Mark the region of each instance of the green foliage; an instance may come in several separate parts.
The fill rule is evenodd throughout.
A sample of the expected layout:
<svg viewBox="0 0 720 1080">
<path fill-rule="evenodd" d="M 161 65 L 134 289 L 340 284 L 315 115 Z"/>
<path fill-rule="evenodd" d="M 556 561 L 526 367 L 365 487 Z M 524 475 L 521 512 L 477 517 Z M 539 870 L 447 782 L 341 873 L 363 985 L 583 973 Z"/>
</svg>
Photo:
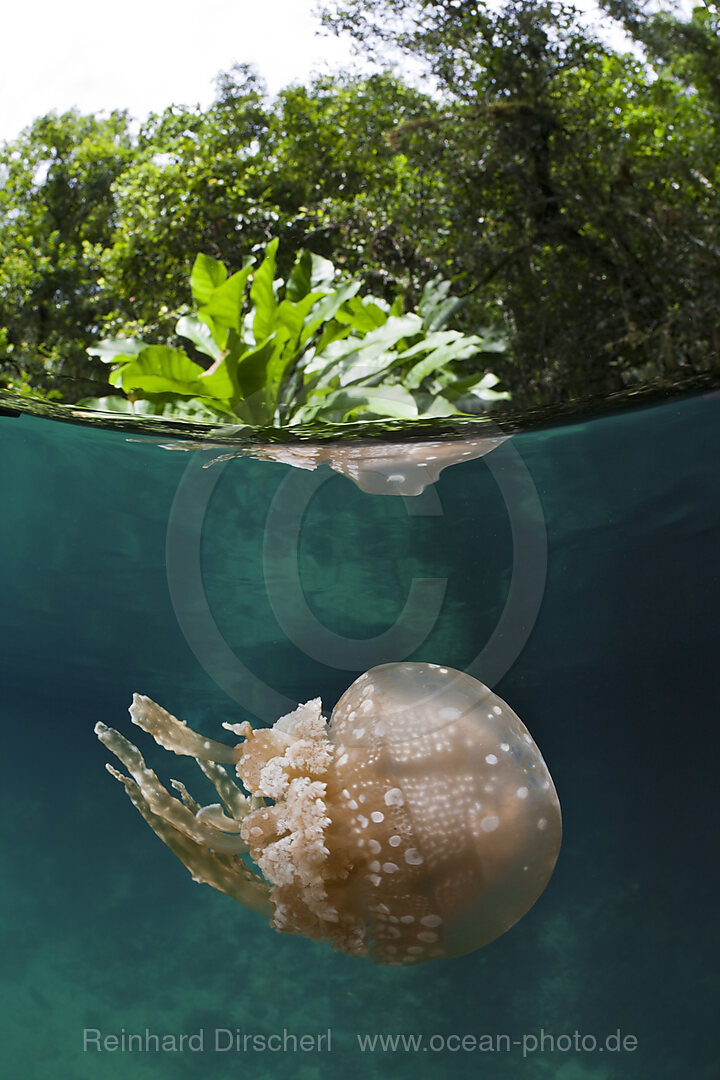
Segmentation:
<svg viewBox="0 0 720 1080">
<path fill-rule="evenodd" d="M 111 366 L 108 382 L 125 393 L 130 404 L 141 403 L 143 412 L 237 422 L 255 426 L 278 426 L 312 422 L 343 422 L 357 419 L 451 415 L 472 404 L 478 412 L 490 402 L 508 396 L 492 389 L 498 380 L 490 373 L 467 375 L 462 362 L 502 350 L 502 343 L 443 328 L 456 306 L 447 282 L 436 280 L 427 284 L 417 314 L 403 314 L 400 301 L 391 307 L 379 297 L 359 295 L 360 281 L 338 280 L 334 265 L 322 257 L 302 250 L 297 256 L 286 282 L 276 278 L 278 239 L 269 243 L 259 264 L 248 258 L 240 270 L 229 276 L 224 264 L 205 254 L 198 255 L 189 277 L 196 313 L 182 316 L 175 329 L 210 366 L 205 367 L 183 349 L 167 345 L 147 345 L 135 338 L 107 340 L 89 351 Z M 126 399 L 104 397 L 81 402 L 88 407 L 126 411 Z"/>
<path fill-rule="evenodd" d="M 52 115 L 39 119 L 12 145 L 0 147 L 0 248 L 3 256 L 0 272 L 0 325 L 4 332 L 0 347 L 3 385 L 15 391 L 23 382 L 42 395 L 61 396 L 63 391 L 86 393 L 92 389 L 93 372 L 83 349 L 112 308 L 113 301 L 102 288 L 102 254 L 113 223 L 112 186 L 133 155 L 127 117 L 121 112 L 101 120 L 71 112 L 58 116 Z"/>
<path fill-rule="evenodd" d="M 457 0 L 340 0 L 325 5 L 327 24 L 381 55 L 386 43 L 398 44 L 419 59 L 435 79 L 443 111 L 429 110 L 425 123 L 400 126 L 392 138 L 411 166 L 428 177 L 424 213 L 433 230 L 410 218 L 417 256 L 429 255 L 443 274 L 451 274 L 469 296 L 462 323 L 471 329 L 497 301 L 504 311 L 512 349 L 496 369 L 517 402 L 558 401 L 589 394 L 604 394 L 645 379 L 706 370 L 720 365 L 720 342 L 715 314 L 720 296 L 719 116 L 711 80 L 718 37 L 710 44 L 707 13 L 695 11 L 691 24 L 638 18 L 653 33 L 654 49 L 645 61 L 614 54 L 584 29 L 578 12 L 569 4 L 524 0 L 503 5 Z"/>
<path fill-rule="evenodd" d="M 601 0 L 601 5 L 608 13 L 621 22 L 626 30 L 644 49 L 651 62 L 687 86 L 699 90 L 703 97 L 712 101 L 717 109 L 720 104 L 720 10 L 716 4 L 707 0 L 694 6 L 689 18 L 683 20 L 676 12 L 662 10 L 649 14 L 644 5 L 634 0 Z"/>
<path fill-rule="evenodd" d="M 242 331 L 265 341 L 284 301 L 298 305 L 310 289 L 292 255 L 309 249 L 361 283 L 383 312 L 401 293 L 406 311 L 418 309 L 428 279 L 452 280 L 458 328 L 473 336 L 493 324 L 510 343 L 492 365 L 518 406 L 607 393 L 653 378 L 709 370 L 720 364 L 720 336 L 715 313 L 720 299 L 720 106 L 717 8 L 699 5 L 689 18 L 646 14 L 641 0 L 602 0 L 641 45 L 641 56 L 618 55 L 594 38 L 572 5 L 541 0 L 494 3 L 459 0 L 325 0 L 328 25 L 353 37 L 382 64 L 388 48 L 406 50 L 420 64 L 430 93 L 410 86 L 382 69 L 364 77 L 336 76 L 286 88 L 270 103 L 259 79 L 245 66 L 219 76 L 216 99 L 208 109 L 172 106 L 134 130 L 121 112 L 105 120 L 71 114 L 43 117 L 0 153 L 0 385 L 75 400 L 85 395 L 111 396 L 107 366 L 84 352 L 88 343 L 109 337 L 140 338 L 216 363 L 224 354 L 214 335 L 244 294 L 259 322 Z M 191 312 L 185 286 L 195 251 L 243 272 L 245 252 L 258 256 L 272 236 L 280 239 L 275 268 L 211 281 Z M 454 362 L 455 384 L 432 389 L 449 400 L 464 380 L 482 376 L 481 366 L 469 358 Z M 354 296 L 346 307 L 370 329 L 374 311 Z M 182 397 L 186 409 L 208 409 L 202 398 Z M 157 408 L 177 405 L 156 396 Z"/>
<path fill-rule="evenodd" d="M 185 285 L 192 252 L 200 250 L 230 265 L 240 265 L 245 252 L 261 249 L 272 235 L 281 238 L 279 274 L 289 274 L 291 252 L 308 247 L 364 279 L 388 298 L 398 291 L 397 267 L 385 268 L 385 257 L 400 229 L 393 224 L 410 194 L 402 158 L 386 143 L 385 132 L 422 112 L 426 97 L 384 73 L 361 79 L 319 79 L 309 87 L 290 87 L 270 106 L 259 78 L 240 65 L 217 79 L 217 100 L 207 109 L 173 106 L 145 121 L 134 135 L 123 113 L 104 121 L 72 114 L 44 117 L 0 151 L 0 242 L 5 257 L 0 269 L 0 326 L 7 328 L 7 347 L 0 352 L 0 384 L 27 372 L 32 383 L 74 402 L 85 393 L 109 393 L 102 364 L 87 362 L 87 342 L 120 333 L 171 339 L 179 316 L 186 313 Z M 400 281 L 411 304 L 419 298 L 407 276 Z M 423 281 L 436 272 L 432 263 L 416 267 Z M 62 173 L 52 164 L 62 158 Z"/>
</svg>

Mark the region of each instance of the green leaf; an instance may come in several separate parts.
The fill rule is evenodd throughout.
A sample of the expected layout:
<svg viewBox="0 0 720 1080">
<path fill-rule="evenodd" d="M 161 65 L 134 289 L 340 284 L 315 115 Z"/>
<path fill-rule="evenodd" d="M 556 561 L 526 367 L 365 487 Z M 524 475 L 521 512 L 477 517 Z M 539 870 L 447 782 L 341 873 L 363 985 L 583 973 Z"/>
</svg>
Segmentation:
<svg viewBox="0 0 720 1080">
<path fill-rule="evenodd" d="M 190 340 L 200 352 L 210 357 L 214 360 L 220 360 L 223 356 L 223 350 L 215 340 L 210 327 L 197 316 L 183 316 L 177 321 L 176 328 L 177 334 Z"/>
<path fill-rule="evenodd" d="M 354 330 L 365 332 L 370 332 L 385 324 L 388 320 L 390 314 L 370 298 L 362 299 L 357 297 L 348 300 L 344 307 L 338 311 L 336 317 L 339 322 L 347 323 Z"/>
<path fill-rule="evenodd" d="M 458 334 L 453 334 L 453 339 L 432 350 L 430 354 L 413 366 L 403 379 L 405 385 L 410 389 L 417 389 L 425 378 L 454 361 L 471 358 L 479 352 L 482 344 L 481 339 L 474 337 L 464 337 Z"/>
<path fill-rule="evenodd" d="M 276 318 L 277 302 L 274 289 L 274 283 L 276 268 L 276 255 L 279 241 L 276 237 L 267 247 L 264 259 L 255 273 L 250 292 L 251 299 L 255 307 L 255 312 L 253 320 L 253 332 L 256 344 L 260 344 L 272 334 L 276 326 Z"/>
<path fill-rule="evenodd" d="M 429 331 L 418 314 L 403 314 L 400 298 L 389 309 L 384 301 L 372 296 L 359 297 L 360 281 L 346 281 L 334 288 L 335 269 L 330 261 L 306 252 L 298 253 L 281 301 L 277 295 L 276 266 L 278 240 L 268 243 L 259 266 L 253 271 L 253 259 L 245 259 L 241 270 L 229 276 L 224 264 L 203 254 L 196 257 L 191 284 L 198 310 L 177 320 L 176 330 L 213 362 L 206 371 L 180 348 L 147 345 L 137 339 L 115 339 L 100 343 L 93 352 L 114 364 L 109 380 L 133 400 L 115 407 L 125 411 L 218 418 L 233 417 L 254 425 L 293 423 L 316 418 L 328 423 L 361 417 L 415 417 L 421 407 L 430 415 L 447 415 L 454 411 L 452 403 L 466 393 L 487 398 L 501 396 L 491 389 L 496 377 L 485 373 L 458 381 L 451 364 L 475 356 L 487 341 L 455 331 Z M 434 282 L 424 292 L 425 309 L 446 305 L 448 283 Z"/>
<path fill-rule="evenodd" d="M 336 275 L 336 269 L 331 263 L 329 259 L 324 259 L 322 255 L 312 255 L 312 272 L 310 276 L 310 283 L 314 293 L 319 289 L 326 289 L 335 281 Z"/>
<path fill-rule="evenodd" d="M 311 256 L 312 265 L 311 276 L 311 287 L 313 291 L 323 290 L 331 286 L 336 276 L 336 270 L 334 264 L 328 259 L 313 253 Z"/>
<path fill-rule="evenodd" d="M 314 348 L 313 357 L 322 358 L 330 346 L 336 342 L 345 339 L 351 335 L 351 326 L 332 320 L 325 325 L 318 341 Z M 306 334 L 303 330 L 302 340 L 305 340 Z M 319 328 L 316 323 L 315 329 Z"/>
<path fill-rule="evenodd" d="M 277 322 L 281 325 L 286 327 L 293 341 L 293 345 L 296 350 L 300 348 L 300 343 L 307 322 L 314 323 L 314 319 L 307 320 L 317 300 L 322 294 L 311 292 L 294 304 L 287 299 L 281 301 L 277 309 Z"/>
<path fill-rule="evenodd" d="M 198 307 L 208 303 L 214 290 L 224 282 L 228 276 L 227 270 L 223 263 L 207 255 L 200 253 L 196 258 L 191 273 L 190 282 L 193 297 Z"/>
<path fill-rule="evenodd" d="M 302 250 L 298 253 L 296 260 L 287 282 L 285 293 L 285 300 L 295 303 L 303 299 L 312 289 L 312 256 L 310 252 Z"/>
<path fill-rule="evenodd" d="M 335 375 L 339 376 L 342 385 L 350 384 L 376 375 L 397 362 L 397 352 L 393 352 L 393 347 L 406 338 L 415 336 L 422 328 L 422 323 L 418 316 L 412 314 L 407 316 L 390 317 L 384 325 L 367 334 L 358 342 L 357 338 L 349 339 L 345 350 L 337 350 L 330 361 L 320 371 L 313 364 L 315 381 L 325 380 Z"/>
<path fill-rule="evenodd" d="M 483 332 L 482 345 L 482 351 L 485 353 L 505 353 L 508 348 L 508 341 L 506 333 L 504 329 L 500 327 L 494 327 Z"/>
<path fill-rule="evenodd" d="M 249 263 L 241 270 L 235 273 L 217 287 L 213 291 L 206 303 L 199 307 L 198 312 L 199 317 L 215 330 L 214 337 L 217 342 L 219 336 L 217 328 L 231 328 L 237 331 L 242 330 L 244 304 L 246 297 L 246 285 L 253 268 L 253 264 Z"/>
<path fill-rule="evenodd" d="M 463 305 L 464 301 L 459 298 L 448 295 L 451 285 L 449 281 L 437 277 L 426 283 L 418 308 L 418 313 L 422 316 L 424 328 L 429 332 L 442 329 L 457 309 Z"/>
<path fill-rule="evenodd" d="M 419 417 L 436 417 L 458 415 L 458 411 L 452 403 L 440 394 L 436 394 L 433 398 L 430 404 L 426 410 L 419 413 Z"/>
<path fill-rule="evenodd" d="M 203 373 L 203 369 L 188 357 L 184 351 L 166 346 L 149 346 L 144 349 L 135 360 L 123 365 L 109 377 L 110 385 L 117 385 L 126 393 L 134 395 L 138 394 L 169 393 L 191 396 L 203 395 L 203 388 L 199 378 Z"/>
<path fill-rule="evenodd" d="M 97 345 L 86 349 L 88 355 L 98 357 L 103 363 L 112 363 L 123 357 L 131 358 L 138 355 L 143 349 L 147 348 L 147 344 L 138 338 L 117 338 L 103 339 Z"/>
<path fill-rule="evenodd" d="M 237 378 L 246 412 L 238 414 L 252 416 L 252 422 L 266 424 L 273 422 L 281 378 L 288 357 L 283 356 L 288 335 L 287 329 L 282 328 L 276 334 L 243 354 L 237 365 Z"/>
<path fill-rule="evenodd" d="M 329 260 L 302 249 L 297 255 L 295 263 L 288 280 L 284 298 L 292 302 L 297 302 L 303 299 L 311 292 L 323 292 L 332 285 L 336 272 L 333 263 Z"/>
<path fill-rule="evenodd" d="M 360 281 L 350 281 L 341 286 L 336 290 L 318 301 L 312 312 L 312 319 L 308 321 L 301 337 L 301 344 L 305 344 L 323 323 L 329 323 L 344 304 L 360 290 L 361 285 Z"/>
<path fill-rule="evenodd" d="M 506 392 L 496 391 L 492 389 L 500 381 L 494 373 L 488 372 L 480 375 L 474 374 L 463 379 L 448 381 L 443 394 L 452 401 L 471 395 L 485 401 L 504 400 L 509 399 L 510 395 Z"/>
<path fill-rule="evenodd" d="M 506 392 L 496 391 L 492 388 L 500 381 L 494 373 L 488 372 L 481 378 L 477 379 L 466 387 L 466 393 L 470 393 L 484 400 L 490 401 L 499 400 L 506 400 L 510 398 L 510 394 Z"/>
<path fill-rule="evenodd" d="M 241 395 L 236 369 L 237 365 L 228 363 L 228 359 L 224 358 L 215 363 L 211 368 L 203 372 L 199 377 L 203 390 L 203 396 L 209 396 L 214 400 L 231 404 Z"/>
<path fill-rule="evenodd" d="M 376 387 L 347 387 L 328 395 L 316 415 L 317 419 L 333 422 L 346 420 L 351 416 L 357 418 L 365 416 L 386 417 L 409 419 L 416 417 L 418 413 L 416 402 L 410 393 L 400 386 L 390 386 L 383 385 Z"/>
</svg>

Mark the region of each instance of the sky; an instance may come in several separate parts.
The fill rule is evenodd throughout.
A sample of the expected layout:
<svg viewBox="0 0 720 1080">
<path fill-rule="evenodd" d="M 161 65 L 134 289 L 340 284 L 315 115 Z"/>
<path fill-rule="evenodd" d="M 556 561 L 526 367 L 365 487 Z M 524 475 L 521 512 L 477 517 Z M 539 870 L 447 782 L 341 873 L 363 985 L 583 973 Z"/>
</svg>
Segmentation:
<svg viewBox="0 0 720 1080">
<path fill-rule="evenodd" d="M 237 62 L 254 63 L 273 94 L 292 81 L 305 81 L 313 71 L 347 69 L 351 62 L 350 43 L 317 32 L 320 23 L 313 13 L 317 0 L 123 0 L 117 4 L 93 0 L 10 0 L 2 14 L 3 56 L 0 65 L 0 140 L 14 138 L 31 120 L 52 110 L 64 111 L 75 106 L 87 114 L 123 108 L 139 120 L 172 104 L 208 106 L 214 95 L 213 78 Z M 616 48 L 620 37 L 610 38 Z"/>
<path fill-rule="evenodd" d="M 12 139 L 36 117 L 54 109 L 62 112 L 76 105 L 83 113 L 125 109 L 139 119 L 172 103 L 208 105 L 214 96 L 213 80 L 219 71 L 229 69 L 235 61 L 255 64 L 273 93 L 294 80 L 304 80 L 313 69 L 344 68 L 350 63 L 350 46 L 335 38 L 315 35 L 320 23 L 312 14 L 316 0 L 124 0 L 117 4 L 97 0 L 13 0 L 4 6 L 2 18 L 3 57 L 0 63 L 0 139 Z"/>
</svg>

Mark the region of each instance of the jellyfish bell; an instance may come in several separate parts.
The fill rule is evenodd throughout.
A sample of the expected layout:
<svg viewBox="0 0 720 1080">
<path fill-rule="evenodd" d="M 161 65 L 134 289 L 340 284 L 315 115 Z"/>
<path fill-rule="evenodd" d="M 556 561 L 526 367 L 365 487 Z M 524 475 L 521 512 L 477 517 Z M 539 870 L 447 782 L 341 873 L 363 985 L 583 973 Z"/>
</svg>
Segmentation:
<svg viewBox="0 0 720 1080">
<path fill-rule="evenodd" d="M 404 959 L 462 955 L 486 944 L 510 928 L 528 911 L 548 883 L 558 855 L 561 835 L 560 807 L 550 774 L 526 727 L 504 701 L 468 674 L 435 664 L 384 664 L 363 675 L 343 694 L 332 715 L 329 738 L 336 748 L 336 776 L 351 796 L 349 802 L 381 807 L 364 830 L 356 812 L 345 828 L 373 845 L 380 868 L 366 893 L 372 910 L 375 890 L 392 888 L 395 898 L 389 909 L 399 919 L 413 914 L 416 923 L 402 922 Z M 375 958 L 388 961 L 388 928 L 387 915 L 373 930 Z M 432 920 L 435 935 L 419 931 Z M 420 934 L 419 943 L 412 940 L 413 925 Z"/>
<path fill-rule="evenodd" d="M 253 730 L 249 724 L 223 725 L 243 739 L 235 748 L 203 738 L 149 700 L 136 695 L 131 711 L 133 721 L 166 748 L 196 758 L 223 802 L 201 808 L 180 784 L 180 799 L 170 796 L 127 739 L 101 724 L 96 729 L 102 742 L 123 762 L 130 776 L 111 770 L 150 825 L 198 879 L 269 915 L 274 928 L 327 942 L 337 950 L 386 964 L 405 965 L 472 952 L 505 932 L 531 908 L 552 875 L 561 842 L 560 805 L 547 768 L 524 724 L 500 698 L 467 674 L 437 664 L 383 664 L 362 675 L 343 694 L 327 724 L 318 698 L 306 703 L 268 729 Z M 220 763 L 234 763 L 247 795 L 236 786 Z M 238 854 L 248 853 L 261 873 L 255 875 Z"/>
</svg>

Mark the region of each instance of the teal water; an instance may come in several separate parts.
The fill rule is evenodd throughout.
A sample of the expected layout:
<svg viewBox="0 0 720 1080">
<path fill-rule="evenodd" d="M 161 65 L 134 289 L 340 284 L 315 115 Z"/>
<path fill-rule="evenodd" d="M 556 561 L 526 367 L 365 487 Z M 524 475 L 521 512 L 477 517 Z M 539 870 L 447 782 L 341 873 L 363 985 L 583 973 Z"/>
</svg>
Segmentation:
<svg viewBox="0 0 720 1080">
<path fill-rule="evenodd" d="M 562 1080 L 716 1078 L 720 1072 L 715 1026 L 718 1008 L 718 614 L 720 610 L 720 398 L 705 396 L 514 437 L 490 456 L 446 469 L 433 489 L 416 500 L 366 494 L 325 467 L 316 475 L 248 457 L 202 470 L 209 453 L 173 453 L 116 431 L 87 429 L 29 416 L 2 418 L 2 681 L 3 765 L 0 1059 L 4 1076 L 58 1078 L 392 1077 L 558 1077 Z M 127 709 L 133 690 L 144 692 L 212 737 L 223 720 L 274 719 L 281 704 L 320 695 L 329 709 L 366 663 L 405 658 L 383 648 L 405 648 L 409 657 L 482 672 L 529 727 L 549 765 L 564 809 L 564 842 L 555 874 L 534 909 L 511 931 L 476 954 L 408 969 L 384 969 L 270 929 L 261 918 L 192 879 L 140 819 L 103 766 L 108 757 L 91 730 L 98 719 L 131 734 Z M 203 1034 L 203 1049 L 98 1050 L 94 1037 L 147 1032 L 174 1037 Z M 146 757 L 165 780 L 177 775 L 201 796 L 198 771 L 147 744 Z M 279 1050 L 248 1037 L 245 1050 L 215 1048 L 215 1031 L 281 1037 Z M 420 1048 L 363 1049 L 357 1036 L 421 1036 Z M 436 581 L 417 610 L 401 615 L 414 581 Z M 283 538 L 300 506 L 299 543 L 287 554 Z M 292 1048 L 292 1036 L 321 1035 L 322 1050 Z M 498 1050 L 471 1048 L 488 1035 Z M 368 650 L 361 643 L 398 628 Z"/>
</svg>

